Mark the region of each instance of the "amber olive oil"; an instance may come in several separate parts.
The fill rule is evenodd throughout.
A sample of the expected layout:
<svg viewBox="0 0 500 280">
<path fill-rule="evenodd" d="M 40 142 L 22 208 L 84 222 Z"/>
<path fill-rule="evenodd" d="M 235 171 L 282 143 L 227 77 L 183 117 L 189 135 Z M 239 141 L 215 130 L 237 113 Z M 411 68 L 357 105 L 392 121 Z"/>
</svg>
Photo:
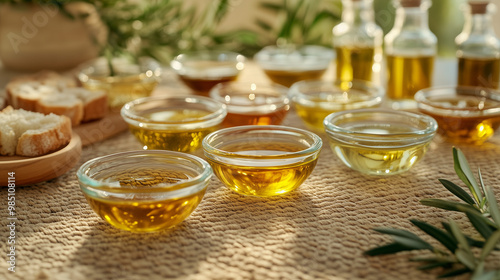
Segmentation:
<svg viewBox="0 0 500 280">
<path fill-rule="evenodd" d="M 465 114 L 461 116 L 457 115 L 451 115 L 441 114 L 431 111 L 421 109 L 422 112 L 432 117 L 437 121 L 439 126 L 438 133 L 444 136 L 447 140 L 451 142 L 475 144 L 481 144 L 493 136 L 500 126 L 500 113 L 493 115 L 488 115 L 476 114 L 469 116 Z M 482 108 L 491 108 L 499 105 L 497 101 L 475 97 L 465 97 L 461 97 L 445 98 L 437 100 L 433 100 L 433 102 L 439 102 L 443 108 L 454 108 L 458 107 L 466 110 L 470 110 L 480 112 Z M 455 110 L 459 113 L 460 109 Z"/>
<path fill-rule="evenodd" d="M 430 87 L 432 83 L 432 79 L 434 63 L 434 56 L 424 56 L 408 57 L 387 55 L 387 67 L 388 73 L 387 96 L 389 99 L 396 100 L 413 99 L 416 92 L 421 89 Z"/>
<path fill-rule="evenodd" d="M 330 145 L 332 149 L 345 164 L 351 168 L 360 172 L 371 175 L 391 175 L 400 173 L 409 169 L 423 157 L 428 148 L 428 143 L 416 143 L 412 145 L 398 146 L 393 143 L 390 146 L 385 144 L 389 141 L 384 137 L 384 141 L 376 142 L 371 142 L 367 145 L 358 142 L 354 143 L 339 141 L 330 138 Z M 377 127 L 372 124 L 363 124 L 361 123 L 346 129 L 362 133 L 375 133 L 379 135 L 384 135 L 395 134 L 393 142 L 397 142 L 399 134 L 412 133 L 414 129 L 407 126 L 393 124 L 389 125 L 381 124 Z"/>
<path fill-rule="evenodd" d="M 196 120 L 210 114 L 210 111 L 186 109 L 178 109 L 176 110 L 149 112 L 142 113 L 140 116 L 158 123 L 166 122 L 171 123 L 180 122 L 178 126 L 170 129 L 158 129 L 149 124 L 141 126 L 129 124 L 130 130 L 143 145 L 145 149 L 159 149 L 186 152 L 193 152 L 201 147 L 201 143 L 204 137 L 217 129 L 217 126 L 206 127 L 202 128 L 184 128 L 185 124 L 189 124 L 189 120 Z"/>
<path fill-rule="evenodd" d="M 307 161 L 294 162 L 286 158 L 285 154 L 292 152 L 296 152 L 304 149 L 303 146 L 293 143 L 284 143 L 270 141 L 267 143 L 255 143 L 244 146 L 239 145 L 227 146 L 222 147 L 226 151 L 233 152 L 237 155 L 266 156 L 272 155 L 275 158 L 269 160 L 264 163 L 256 160 L 253 164 L 244 164 L 236 158 L 228 162 L 224 161 L 217 161 L 210 158 L 208 160 L 212 167 L 217 177 L 226 185 L 236 192 L 245 195 L 268 197 L 285 194 L 294 190 L 312 173 L 317 161 L 317 156 Z M 283 154 L 283 159 L 278 156 Z"/>
<path fill-rule="evenodd" d="M 340 81 L 348 81 L 357 80 L 372 81 L 372 68 L 374 61 L 374 48 L 353 47 L 349 47 L 339 47 L 335 48 L 337 56 L 336 65 L 336 79 Z"/>
<path fill-rule="evenodd" d="M 304 80 L 310 80 L 321 79 L 326 70 L 327 69 L 313 69 L 303 70 L 299 69 L 287 70 L 280 70 L 264 69 L 265 74 L 269 77 L 269 79 L 276 83 L 280 84 L 289 88 L 293 83 Z"/>
<path fill-rule="evenodd" d="M 163 199 L 157 199 L 162 195 L 156 191 L 151 191 L 152 186 L 156 188 L 158 184 L 167 184 L 166 188 L 168 191 L 168 185 L 177 182 L 181 182 L 188 179 L 187 175 L 181 172 L 169 171 L 162 169 L 153 167 L 143 168 L 138 167 L 101 179 L 114 183 L 119 182 L 121 187 L 133 187 L 134 193 L 128 193 L 116 194 L 121 198 L 116 198 L 112 196 L 108 198 L 95 198 L 85 195 L 92 209 L 101 217 L 112 225 L 120 229 L 135 232 L 152 232 L 172 227 L 178 224 L 187 218 L 194 210 L 202 199 L 205 193 L 205 189 L 193 194 L 182 197 Z M 113 189 L 113 187 L 101 188 L 104 191 Z"/>
<path fill-rule="evenodd" d="M 485 59 L 468 57 L 460 57 L 458 61 L 458 76 L 457 80 L 459 86 L 477 86 L 498 89 L 500 80 L 500 58 L 489 58 Z"/>
</svg>

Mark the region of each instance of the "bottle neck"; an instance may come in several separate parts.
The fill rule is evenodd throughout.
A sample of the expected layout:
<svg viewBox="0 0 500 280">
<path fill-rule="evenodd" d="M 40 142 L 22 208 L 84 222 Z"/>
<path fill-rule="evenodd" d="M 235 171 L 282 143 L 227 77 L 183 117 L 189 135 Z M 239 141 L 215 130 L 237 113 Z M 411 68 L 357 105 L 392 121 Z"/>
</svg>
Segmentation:
<svg viewBox="0 0 500 280">
<path fill-rule="evenodd" d="M 429 29 L 428 22 L 428 14 L 427 10 L 420 7 L 398 7 L 396 11 L 396 16 L 394 26 L 395 29 L 403 30 L 404 29 L 412 29 L 427 30 Z"/>
<path fill-rule="evenodd" d="M 350 0 L 342 0 L 343 9 L 342 16 L 342 21 L 351 25 L 361 25 L 361 24 L 374 21 L 374 15 L 372 7 L 372 0 L 360 0 L 356 1 Z"/>
<path fill-rule="evenodd" d="M 492 21 L 491 14 L 490 16 L 487 12 L 486 14 L 470 14 L 466 16 L 466 20 L 464 26 L 463 32 L 469 34 L 481 34 L 485 35 L 490 34 L 494 35 L 494 31 Z"/>
</svg>

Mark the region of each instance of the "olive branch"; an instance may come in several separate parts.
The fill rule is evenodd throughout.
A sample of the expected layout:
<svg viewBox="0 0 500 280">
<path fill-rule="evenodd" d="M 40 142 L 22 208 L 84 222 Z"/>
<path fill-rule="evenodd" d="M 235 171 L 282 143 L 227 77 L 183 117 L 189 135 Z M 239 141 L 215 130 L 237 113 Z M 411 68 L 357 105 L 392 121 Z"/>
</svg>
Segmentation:
<svg viewBox="0 0 500 280">
<path fill-rule="evenodd" d="M 417 269 L 428 270 L 441 267 L 445 270 L 437 278 L 445 278 L 468 273 L 472 274 L 471 279 L 478 280 L 500 279 L 500 268 L 493 269 L 486 267 L 488 257 L 495 251 L 500 250 L 500 209 L 492 189 L 484 183 L 480 170 L 479 168 L 477 181 L 464 155 L 459 149 L 453 148 L 454 168 L 457 175 L 468 188 L 470 195 L 464 189 L 450 181 L 443 179 L 438 179 L 444 187 L 461 200 L 460 202 L 440 199 L 422 199 L 421 204 L 450 211 L 455 211 L 464 213 L 478 234 L 477 239 L 464 234 L 457 222 L 451 219 L 447 222 L 441 223 L 443 229 L 434 226 L 422 221 L 411 219 L 411 223 L 440 243 L 443 247 L 435 247 L 410 231 L 392 228 L 374 228 L 377 232 L 391 236 L 393 242 L 365 251 L 366 255 L 372 256 L 397 253 L 397 252 L 419 250 L 430 251 L 430 254 L 415 257 L 409 260 L 422 263 Z"/>
</svg>

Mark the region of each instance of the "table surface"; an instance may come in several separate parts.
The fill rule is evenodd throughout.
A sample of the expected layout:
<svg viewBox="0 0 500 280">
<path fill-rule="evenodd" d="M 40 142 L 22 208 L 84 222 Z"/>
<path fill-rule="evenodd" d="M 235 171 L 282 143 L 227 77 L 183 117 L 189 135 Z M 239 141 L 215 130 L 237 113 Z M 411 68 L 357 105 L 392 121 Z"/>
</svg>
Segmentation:
<svg viewBox="0 0 500 280">
<path fill-rule="evenodd" d="M 468 223 L 462 214 L 446 212 L 423 206 L 418 201 L 424 198 L 453 198 L 437 180 L 441 178 L 460 183 L 453 170 L 452 145 L 437 137 L 433 141 L 425 157 L 407 173 L 386 177 L 368 177 L 349 169 L 336 158 L 326 143 L 325 135 L 321 135 L 325 142 L 315 169 L 309 178 L 295 191 L 282 197 L 264 198 L 247 197 L 234 193 L 213 176 L 205 197 L 193 214 L 176 228 L 161 233 L 137 234 L 118 230 L 105 223 L 89 207 L 79 188 L 75 173 L 81 163 L 96 157 L 118 152 L 141 149 L 141 145 L 126 131 L 110 139 L 84 147 L 81 159 L 71 171 L 56 179 L 27 187 L 16 186 L 16 273 L 7 271 L 6 255 L 8 251 L 7 188 L 2 188 L 0 194 L 2 208 L 0 212 L 1 246 L 0 279 L 274 279 L 435 279 L 437 272 L 422 272 L 416 269 L 417 264 L 407 260 L 413 253 L 374 257 L 362 255 L 365 250 L 390 241 L 387 237 L 373 231 L 373 227 L 395 227 L 417 232 L 408 219 L 418 219 L 439 226 L 440 222 L 452 218 L 463 224 Z M 499 194 L 500 178 L 500 135 L 496 134 L 489 142 L 479 146 L 460 146 L 473 168 L 480 167 L 485 181 Z M 441 61 L 437 66 L 435 84 L 451 84 L 455 82 L 453 61 Z M 167 94 L 190 93 L 177 80 L 173 74 L 167 71 L 165 80 L 154 94 Z M 253 64 L 242 73 L 242 80 L 266 80 L 265 75 Z M 305 128 L 294 111 L 290 111 L 283 125 Z M 423 238 L 433 244 L 437 244 L 422 234 Z"/>
</svg>

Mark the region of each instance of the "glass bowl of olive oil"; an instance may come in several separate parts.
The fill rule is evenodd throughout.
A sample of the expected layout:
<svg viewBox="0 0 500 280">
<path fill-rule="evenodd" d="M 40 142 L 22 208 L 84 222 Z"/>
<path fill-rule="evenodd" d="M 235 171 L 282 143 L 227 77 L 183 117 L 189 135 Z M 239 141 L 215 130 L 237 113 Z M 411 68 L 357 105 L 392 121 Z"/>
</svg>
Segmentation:
<svg viewBox="0 0 500 280">
<path fill-rule="evenodd" d="M 328 135 L 329 142 L 332 150 L 345 165 L 359 172 L 370 175 L 393 175 L 407 171 L 422 159 L 436 133 L 438 125 L 432 117 L 422 114 L 402 111 L 382 109 L 358 109 L 338 112 L 328 115 L 324 121 L 325 130 Z"/>
<path fill-rule="evenodd" d="M 276 83 L 289 87 L 294 83 L 303 80 L 316 79 L 320 79 L 331 64 L 334 54 L 333 50 L 325 47 L 313 45 L 296 46 L 294 45 L 287 45 L 283 46 L 267 46 L 254 55 L 254 59 L 264 72 L 269 79 Z"/>
<path fill-rule="evenodd" d="M 136 99 L 149 96 L 157 86 L 160 80 L 162 71 L 160 64 L 154 59 L 146 57 L 142 57 L 135 61 L 131 61 L 127 59 L 116 58 L 109 61 L 105 58 L 100 58 L 81 66 L 78 76 L 80 82 L 86 89 L 97 91 L 105 91 L 108 96 L 108 101 L 109 107 L 113 110 L 118 110 L 126 103 Z"/>
<path fill-rule="evenodd" d="M 216 84 L 236 80 L 239 75 L 245 66 L 246 58 L 241 54 L 229 51 L 219 50 L 204 50 L 200 51 L 187 52 L 176 56 L 170 63 L 171 68 L 176 72 L 181 81 L 198 95 L 208 96 L 209 92 Z"/>
<path fill-rule="evenodd" d="M 135 100 L 124 105 L 121 110 L 121 114 L 123 118 L 128 124 L 131 132 L 143 145 L 143 149 L 153 149 L 170 150 L 182 152 L 194 152 L 201 148 L 201 143 L 203 138 L 210 133 L 218 129 L 225 117 L 227 113 L 225 105 L 217 101 L 207 97 L 197 96 L 179 96 L 168 97 L 159 96 L 155 97 L 148 97 Z"/>
<path fill-rule="evenodd" d="M 436 87 L 420 90 L 415 95 L 419 111 L 435 118 L 439 125 L 438 133 L 448 141 L 458 143 L 463 143 L 477 145 L 482 144 L 493 136 L 500 126 L 500 91 L 488 88 L 457 86 L 459 87 L 452 86 L 448 87 Z"/>
<path fill-rule="evenodd" d="M 201 158 L 188 154 L 177 152 L 157 150 L 153 151 L 133 151 L 114 154 L 89 160 L 78 169 L 77 176 L 81 189 L 91 208 L 104 220 L 116 228 L 133 232 L 155 232 L 174 227 L 186 219 L 196 208 L 204 196 L 210 179 L 213 173 L 209 164 Z"/>
<path fill-rule="evenodd" d="M 287 95 L 288 89 L 278 84 L 267 84 L 235 81 L 233 82 L 220 83 L 213 88 L 210 93 L 210 97 L 225 104 L 227 109 L 227 116 L 223 122 L 223 126 L 228 127 L 244 125 L 277 125 L 281 124 L 290 108 L 289 101 Z"/>
<path fill-rule="evenodd" d="M 337 82 L 322 80 L 309 80 L 295 83 L 290 89 L 289 94 L 296 112 L 309 129 L 320 132 L 324 132 L 323 120 L 331 113 L 340 111 L 376 107 L 381 105 L 384 95 L 384 91 L 382 87 L 374 85 L 372 82 L 357 80 L 349 82 Z"/>
<path fill-rule="evenodd" d="M 251 125 L 226 128 L 217 131 L 204 138 L 203 145 L 205 156 L 211 165 L 217 177 L 228 187 L 239 194 L 264 197 L 283 195 L 294 190 L 308 178 L 316 165 L 322 145 L 322 139 L 313 133 L 300 129 L 291 127 L 271 125 L 267 126 Z"/>
</svg>

